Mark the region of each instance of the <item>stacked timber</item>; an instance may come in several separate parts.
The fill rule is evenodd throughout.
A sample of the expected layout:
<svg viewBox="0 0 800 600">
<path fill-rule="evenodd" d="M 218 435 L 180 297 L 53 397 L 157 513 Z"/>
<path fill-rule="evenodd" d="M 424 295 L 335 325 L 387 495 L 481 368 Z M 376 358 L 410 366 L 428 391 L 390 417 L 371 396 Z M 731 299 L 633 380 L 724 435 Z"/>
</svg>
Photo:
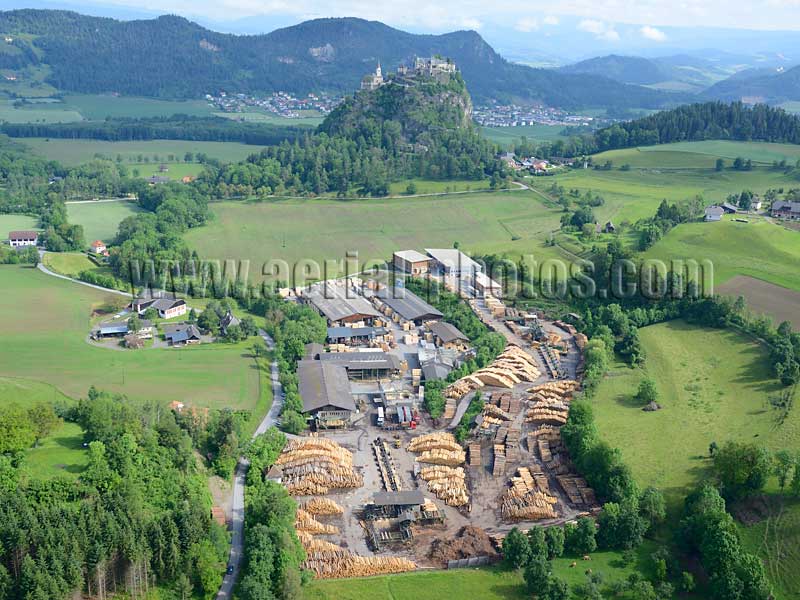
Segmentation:
<svg viewBox="0 0 800 600">
<path fill-rule="evenodd" d="M 494 444 L 493 448 L 494 452 L 494 456 L 492 474 L 495 477 L 501 476 L 505 470 L 506 459 L 505 446 L 504 444 Z"/>
<path fill-rule="evenodd" d="M 363 477 L 353 468 L 352 453 L 327 438 L 311 437 L 289 441 L 276 462 L 283 472 L 283 483 L 291 495 L 323 495 L 334 489 L 359 487 L 363 485 Z"/>
<path fill-rule="evenodd" d="M 424 452 L 430 450 L 438 449 L 452 451 L 456 451 L 462 449 L 453 434 L 445 432 L 435 432 L 428 434 L 419 436 L 412 439 L 408 445 L 407 449 L 412 452 Z"/>
<path fill-rule="evenodd" d="M 549 493 L 549 487 L 539 487 L 540 480 L 536 475 L 532 474 L 528 468 L 522 467 L 517 470 L 517 475 L 510 480 L 509 487 L 501 497 L 501 514 L 505 520 L 535 520 L 557 518 L 555 507 L 557 499 Z"/>
<path fill-rule="evenodd" d="M 586 507 L 591 508 L 597 504 L 594 490 L 587 485 L 586 480 L 578 476 L 560 475 L 556 477 L 560 486 L 569 499 L 570 503 L 577 507 Z"/>
<path fill-rule="evenodd" d="M 322 497 L 316 497 L 318 498 L 313 498 L 301 505 L 302 509 L 311 514 L 324 516 L 337 515 L 343 514 L 344 510 L 338 503 L 330 499 Z"/>
<path fill-rule="evenodd" d="M 466 453 L 460 446 L 457 450 L 452 451 L 441 449 L 436 449 L 424 451 L 421 455 L 416 458 L 416 462 L 449 466 L 457 466 L 463 464 L 466 460 Z"/>
<path fill-rule="evenodd" d="M 443 419 L 450 420 L 454 418 L 456 413 L 457 407 L 457 400 L 453 397 L 448 397 L 446 400 L 443 416 Z"/>
<path fill-rule="evenodd" d="M 328 535 L 335 534 L 339 532 L 338 528 L 332 525 L 323 523 L 315 519 L 313 515 L 302 509 L 297 509 L 296 514 L 295 529 L 299 532 L 303 532 L 309 534 L 321 534 Z"/>
<path fill-rule="evenodd" d="M 445 397 L 459 399 L 474 390 L 487 386 L 511 388 L 516 384 L 526 381 L 535 381 L 540 375 L 535 359 L 516 345 L 509 345 L 493 362 L 472 374 L 458 380 L 446 388 Z"/>
<path fill-rule="evenodd" d="M 315 578 L 322 579 L 349 578 L 401 573 L 416 569 L 416 564 L 406 558 L 377 556 L 369 557 L 356 555 L 342 547 L 339 551 L 306 551 L 306 560 L 302 563 L 301 567 L 314 573 Z"/>
<path fill-rule="evenodd" d="M 483 412 L 485 416 L 490 416 L 505 421 L 510 421 L 513 417 L 507 412 L 498 406 L 490 403 L 486 403 L 483 408 Z"/>
<path fill-rule="evenodd" d="M 474 442 L 469 445 L 469 466 L 474 467 L 479 467 L 482 465 L 481 452 L 481 446 L 479 442 Z"/>
<path fill-rule="evenodd" d="M 467 491 L 464 469 L 460 467 L 456 468 L 445 466 L 432 466 L 422 468 L 420 472 L 420 478 L 427 482 L 428 490 L 449 505 L 457 507 L 465 505 L 469 503 L 469 497 Z"/>
<path fill-rule="evenodd" d="M 569 410 L 569 406 L 562 404 L 549 404 L 537 403 L 534 407 L 529 409 L 526 414 L 525 423 L 559 425 L 560 426 L 565 424 L 568 418 Z"/>
</svg>

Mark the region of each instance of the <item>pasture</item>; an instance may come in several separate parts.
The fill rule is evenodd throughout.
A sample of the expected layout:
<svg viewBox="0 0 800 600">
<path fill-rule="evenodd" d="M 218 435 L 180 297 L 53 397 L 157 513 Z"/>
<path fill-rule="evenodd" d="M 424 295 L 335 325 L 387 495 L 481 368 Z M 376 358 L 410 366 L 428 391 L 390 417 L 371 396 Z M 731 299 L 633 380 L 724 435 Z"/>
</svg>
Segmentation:
<svg viewBox="0 0 800 600">
<path fill-rule="evenodd" d="M 521 572 L 510 571 L 500 567 L 488 568 L 420 571 L 397 575 L 355 579 L 313 581 L 305 590 L 304 600 L 436 600 L 449 597 L 476 600 L 521 600 L 532 597 L 526 592 Z M 647 558 L 654 549 L 652 543 L 646 542 L 636 550 L 636 561 L 630 565 L 623 565 L 618 552 L 594 552 L 589 563 L 578 560 L 578 568 L 569 568 L 574 559 L 570 556 L 553 560 L 553 573 L 571 586 L 586 582 L 585 571 L 588 565 L 594 573 L 602 573 L 604 593 L 612 582 L 624 579 L 634 571 L 647 572 Z"/>
<path fill-rule="evenodd" d="M 307 111 L 308 114 L 295 118 L 284 117 L 274 113 L 265 111 L 253 110 L 249 112 L 213 112 L 214 116 L 225 118 L 232 120 L 256 123 L 264 123 L 287 126 L 306 126 L 310 128 L 314 128 L 320 124 L 324 119 L 320 114 L 313 111 Z"/>
<path fill-rule="evenodd" d="M 38 224 L 38 219 L 27 215 L 11 214 L 0 214 L 0 239 L 6 240 L 9 232 L 20 230 L 35 230 L 39 229 Z"/>
<path fill-rule="evenodd" d="M 778 424 L 778 413 L 769 406 L 768 398 L 783 389 L 771 374 L 768 351 L 758 343 L 734 331 L 697 327 L 679 320 L 641 328 L 639 333 L 647 358 L 643 368 L 632 369 L 618 362 L 601 384 L 592 402 L 601 437 L 622 452 L 623 457 L 641 486 L 654 485 L 662 490 L 672 510 L 677 510 L 688 491 L 708 476 L 711 464 L 708 455 L 709 444 L 714 441 L 721 445 L 728 440 L 753 441 L 775 450 L 783 448 L 800 450 L 800 415 L 792 411 L 782 425 Z M 639 384 L 646 375 L 656 382 L 662 411 L 644 412 L 634 397 Z"/>
<path fill-rule="evenodd" d="M 48 252 L 43 255 L 42 261 L 43 265 L 52 271 L 61 274 L 72 277 L 76 277 L 81 272 L 87 270 L 95 270 L 99 268 L 83 253 L 60 253 Z"/>
<path fill-rule="evenodd" d="M 666 261 L 678 259 L 712 260 L 714 267 L 714 280 L 716 284 L 721 284 L 738 275 L 749 276 L 800 292 L 800 271 L 797 267 L 800 256 L 800 234 L 764 220 L 751 219 L 749 223 L 739 223 L 727 216 L 721 222 L 711 223 L 702 222 L 682 224 L 672 230 L 644 254 L 644 258 L 654 258 Z"/>
<path fill-rule="evenodd" d="M 139 177 L 148 178 L 152 176 L 163 176 L 179 182 L 184 176 L 190 176 L 195 177 L 203 171 L 203 165 L 199 163 L 193 163 L 163 162 L 161 163 L 135 164 L 130 166 L 131 173 L 135 175 L 137 172 Z M 168 169 L 165 173 L 161 171 L 161 164 L 165 164 Z"/>
<path fill-rule="evenodd" d="M 562 132 L 566 127 L 562 125 L 556 125 L 536 124 L 538 125 L 506 127 L 480 127 L 481 132 L 486 138 L 502 147 L 507 148 L 520 141 L 521 138 L 525 138 L 529 141 L 545 142 L 563 138 Z"/>
<path fill-rule="evenodd" d="M 126 218 L 142 211 L 135 202 L 131 201 L 95 202 L 73 203 L 67 204 L 67 215 L 70 223 L 83 225 L 84 233 L 87 244 L 95 240 L 110 242 L 116 237 L 119 223 Z"/>
<path fill-rule="evenodd" d="M 134 118 L 167 117 L 177 114 L 183 114 L 191 116 L 212 116 L 212 108 L 203 100 L 164 100 L 140 97 L 118 96 L 109 94 L 105 95 L 64 95 L 64 106 L 71 108 L 88 120 L 103 120 L 107 117 L 125 117 Z"/>
<path fill-rule="evenodd" d="M 422 249 L 426 247 L 452 247 L 455 241 L 466 251 L 477 253 L 508 253 L 515 258 L 522 254 L 533 253 L 538 261 L 559 256 L 558 250 L 544 245 L 549 232 L 558 227 L 559 210 L 544 206 L 539 197 L 527 190 L 489 193 L 454 194 L 430 197 L 345 200 L 327 199 L 277 199 L 260 202 L 224 202 L 211 204 L 215 218 L 205 226 L 189 231 L 186 235 L 189 246 L 205 258 L 224 260 L 248 260 L 250 277 L 256 280 L 263 279 L 262 267 L 272 259 L 285 260 L 291 267 L 304 259 L 311 259 L 322 265 L 325 260 L 343 261 L 347 251 L 358 251 L 361 262 L 369 259 L 388 260 L 397 249 Z"/>
<path fill-rule="evenodd" d="M 77 111 L 60 103 L 31 103 L 15 106 L 12 100 L 0 99 L 0 121 L 6 121 L 10 123 L 59 123 L 81 121 L 83 116 Z"/>
<path fill-rule="evenodd" d="M 0 346 L 0 375 L 20 377 L 51 384 L 62 393 L 75 398 L 85 395 L 91 385 L 111 392 L 125 394 L 133 401 L 156 400 L 166 402 L 177 400 L 200 406 L 252 410 L 259 401 L 259 374 L 250 355 L 250 341 L 235 345 L 209 344 L 183 349 L 150 348 L 138 351 L 125 351 L 92 346 L 86 341 L 94 309 L 110 302 L 119 304 L 122 298 L 49 276 L 35 269 L 16 266 L 0 266 L 0 289 L 5 290 L 0 299 L 0 329 L 3 333 L 3 342 Z"/>
<path fill-rule="evenodd" d="M 800 292 L 781 287 L 752 277 L 736 275 L 732 278 L 717 288 L 718 293 L 734 297 L 743 296 L 747 302 L 748 307 L 754 314 L 764 314 L 770 316 L 776 324 L 786 321 L 793 323 L 796 329 L 800 327 Z"/>
<path fill-rule="evenodd" d="M 157 140 L 126 142 L 116 142 L 97 140 L 75 140 L 48 138 L 18 138 L 19 142 L 29 147 L 36 153 L 48 159 L 58 161 L 67 166 L 75 166 L 89 161 L 98 156 L 114 160 L 119 156 L 130 169 L 135 168 L 129 163 L 144 163 L 144 159 L 157 163 L 167 161 L 170 153 L 182 160 L 186 152 L 203 153 L 222 162 L 234 162 L 242 160 L 251 154 L 259 152 L 262 147 L 232 142 L 221 142 L 170 140 Z"/>
</svg>

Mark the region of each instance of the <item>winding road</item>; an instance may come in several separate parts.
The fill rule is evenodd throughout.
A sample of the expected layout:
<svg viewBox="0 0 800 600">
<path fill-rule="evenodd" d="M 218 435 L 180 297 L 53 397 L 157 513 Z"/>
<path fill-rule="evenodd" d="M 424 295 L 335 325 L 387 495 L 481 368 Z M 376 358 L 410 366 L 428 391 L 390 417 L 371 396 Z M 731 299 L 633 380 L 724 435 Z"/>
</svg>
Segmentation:
<svg viewBox="0 0 800 600">
<path fill-rule="evenodd" d="M 247 459 L 241 457 L 236 467 L 232 492 L 231 527 L 232 534 L 228 565 L 231 569 L 225 575 L 216 600 L 226 600 L 232 598 L 232 592 L 239 575 L 243 555 L 244 537 L 244 519 L 245 515 L 244 492 L 246 477 L 249 466 Z M 273 402 L 267 414 L 262 420 L 253 435 L 254 439 L 275 424 L 282 408 L 284 396 L 282 386 L 280 382 L 277 361 L 273 360 L 271 364 L 271 382 L 273 393 Z M 274 341 L 264 330 L 259 331 L 269 351 L 274 349 Z"/>
<path fill-rule="evenodd" d="M 128 298 L 132 297 L 131 293 L 121 291 L 104 287 L 86 282 L 64 275 L 54 272 L 47 267 L 42 263 L 46 251 L 41 250 L 39 251 L 40 259 L 37 268 L 44 273 L 51 276 L 76 283 L 88 287 L 101 291 L 118 295 Z"/>
</svg>

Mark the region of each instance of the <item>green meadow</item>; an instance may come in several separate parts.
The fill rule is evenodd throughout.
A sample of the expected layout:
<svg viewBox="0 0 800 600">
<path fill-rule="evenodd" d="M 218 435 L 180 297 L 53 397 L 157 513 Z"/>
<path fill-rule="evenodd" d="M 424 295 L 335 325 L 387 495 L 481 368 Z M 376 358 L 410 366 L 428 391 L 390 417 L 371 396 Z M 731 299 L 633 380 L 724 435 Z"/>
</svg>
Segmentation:
<svg viewBox="0 0 800 600">
<path fill-rule="evenodd" d="M 671 509 L 676 509 L 689 490 L 707 477 L 710 469 L 708 446 L 714 440 L 720 445 L 729 440 L 753 441 L 775 450 L 785 448 L 800 451 L 800 417 L 793 411 L 782 425 L 777 424 L 778 414 L 769 407 L 768 398 L 783 389 L 771 374 L 768 351 L 758 343 L 735 331 L 696 327 L 679 320 L 641 328 L 639 332 L 647 357 L 643 368 L 632 369 L 618 362 L 600 385 L 593 403 L 601 436 L 613 446 L 618 447 L 641 486 L 653 485 L 663 490 Z M 662 411 L 644 412 L 634 397 L 640 381 L 648 375 L 656 382 Z"/>
<path fill-rule="evenodd" d="M 562 125 L 554 125 L 536 124 L 538 125 L 506 127 L 480 127 L 481 131 L 486 138 L 499 145 L 504 147 L 508 147 L 520 141 L 521 138 L 525 138 L 529 141 L 535 141 L 539 142 L 552 141 L 563 137 L 562 132 L 566 127 Z"/>
<path fill-rule="evenodd" d="M 458 194 L 428 197 L 345 200 L 327 199 L 277 199 L 260 202 L 224 202 L 211 204 L 215 218 L 203 227 L 189 231 L 186 235 L 189 246 L 206 259 L 250 260 L 250 278 L 262 279 L 262 266 L 271 259 L 286 260 L 290 266 L 303 259 L 311 259 L 320 264 L 329 259 L 342 261 L 347 251 L 358 251 L 360 260 L 375 259 L 388 260 L 397 249 L 422 249 L 426 247 L 452 247 L 456 241 L 466 251 L 477 253 L 508 253 L 515 258 L 522 254 L 531 253 L 540 261 L 560 256 L 557 250 L 545 245 L 548 234 L 559 226 L 560 211 L 546 206 L 538 196 L 529 191 Z"/>
<path fill-rule="evenodd" d="M 501 567 L 445 570 L 422 570 L 404 574 L 355 579 L 313 581 L 305 590 L 304 600 L 437 600 L 448 597 L 475 600 L 522 600 L 532 597 L 527 592 L 520 572 L 507 570 Z M 603 578 L 603 592 L 609 593 L 607 587 L 612 583 L 626 578 L 635 571 L 648 573 L 648 558 L 654 549 L 652 543 L 646 542 L 636 550 L 636 558 L 631 565 L 623 565 L 619 552 L 598 552 L 591 554 L 591 561 L 583 561 L 576 557 L 566 557 L 553 560 L 553 573 L 567 582 L 570 587 L 587 581 L 586 570 L 590 568 L 593 573 L 601 573 Z M 569 566 L 577 559 L 577 567 Z"/>
<path fill-rule="evenodd" d="M 0 375 L 20 377 L 50 384 L 62 393 L 74 398 L 84 396 L 91 385 L 112 392 L 125 394 L 133 401 L 154 400 L 166 403 L 175 400 L 201 406 L 252 410 L 259 401 L 259 372 L 250 354 L 250 341 L 239 344 L 208 344 L 182 349 L 147 348 L 136 352 L 92 346 L 87 340 L 94 309 L 109 303 L 120 305 L 125 299 L 52 277 L 30 267 L 0 266 L 0 327 L 4 340 L 0 347 Z"/>
<path fill-rule="evenodd" d="M 87 120 L 103 120 L 107 117 L 127 117 L 134 118 L 167 117 L 177 114 L 183 114 L 191 116 L 211 116 L 213 109 L 203 100 L 189 100 L 185 101 L 171 100 L 162 100 L 149 98 L 109 95 L 65 95 L 64 100 L 64 106 L 69 107 L 80 113 Z"/>
<path fill-rule="evenodd" d="M 110 243 L 116 236 L 119 223 L 126 218 L 142 211 L 135 202 L 121 201 L 115 202 L 71 203 L 67 205 L 68 218 L 70 223 L 83 225 L 85 238 L 88 244 L 95 240 L 101 240 Z"/>
<path fill-rule="evenodd" d="M 48 138 L 21 138 L 17 141 L 25 144 L 38 154 L 48 159 L 56 160 L 68 166 L 78 165 L 91 160 L 98 155 L 112 160 L 121 156 L 125 165 L 132 169 L 140 165 L 130 163 L 141 163 L 145 157 L 156 165 L 167 160 L 169 153 L 182 160 L 186 152 L 203 153 L 222 162 L 235 162 L 260 151 L 261 147 L 233 142 L 221 142 L 170 140 L 159 140 L 124 142 L 116 142 L 97 140 L 75 140 Z"/>
<path fill-rule="evenodd" d="M 38 220 L 37 218 L 25 215 L 7 214 L 0 214 L 0 240 L 6 240 L 9 232 L 19 230 L 34 230 L 38 229 Z"/>
</svg>

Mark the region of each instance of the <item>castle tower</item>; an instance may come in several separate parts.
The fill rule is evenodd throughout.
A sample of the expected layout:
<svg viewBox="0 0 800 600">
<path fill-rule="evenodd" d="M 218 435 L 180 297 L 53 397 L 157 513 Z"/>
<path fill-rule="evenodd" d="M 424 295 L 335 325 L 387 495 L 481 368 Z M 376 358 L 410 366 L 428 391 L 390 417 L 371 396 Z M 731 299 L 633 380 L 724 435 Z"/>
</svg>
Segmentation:
<svg viewBox="0 0 800 600">
<path fill-rule="evenodd" d="M 382 71 L 380 61 L 378 61 L 377 67 L 375 73 L 376 79 L 382 79 Z"/>
</svg>

